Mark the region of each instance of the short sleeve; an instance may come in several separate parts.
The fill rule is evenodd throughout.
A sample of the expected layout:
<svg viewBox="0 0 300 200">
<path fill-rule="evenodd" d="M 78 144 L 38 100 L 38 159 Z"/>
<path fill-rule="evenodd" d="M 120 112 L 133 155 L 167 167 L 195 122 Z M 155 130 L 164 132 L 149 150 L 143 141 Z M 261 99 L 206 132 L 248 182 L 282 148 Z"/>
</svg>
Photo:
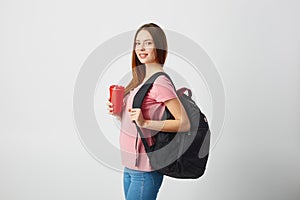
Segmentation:
<svg viewBox="0 0 300 200">
<path fill-rule="evenodd" d="M 154 94 L 154 98 L 155 98 L 157 102 L 164 102 L 171 99 L 176 98 L 177 98 L 177 95 L 171 82 L 166 76 L 159 76 L 154 82 L 152 88 Z"/>
</svg>

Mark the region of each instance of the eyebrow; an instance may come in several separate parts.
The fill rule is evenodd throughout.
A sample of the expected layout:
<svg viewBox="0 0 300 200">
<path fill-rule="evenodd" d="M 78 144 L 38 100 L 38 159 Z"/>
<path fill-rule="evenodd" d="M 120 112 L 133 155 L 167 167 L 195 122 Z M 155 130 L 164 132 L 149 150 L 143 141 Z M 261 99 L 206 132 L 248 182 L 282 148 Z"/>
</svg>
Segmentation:
<svg viewBox="0 0 300 200">
<path fill-rule="evenodd" d="M 152 39 L 145 39 L 147 40 L 143 40 L 146 41 L 152 41 Z M 140 40 L 135 40 L 138 41 Z"/>
</svg>

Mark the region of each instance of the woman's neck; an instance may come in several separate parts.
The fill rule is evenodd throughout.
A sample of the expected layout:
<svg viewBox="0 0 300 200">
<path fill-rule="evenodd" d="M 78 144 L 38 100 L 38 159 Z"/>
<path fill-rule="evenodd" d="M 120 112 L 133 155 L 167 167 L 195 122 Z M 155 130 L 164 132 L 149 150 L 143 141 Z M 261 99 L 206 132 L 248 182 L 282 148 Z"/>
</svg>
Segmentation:
<svg viewBox="0 0 300 200">
<path fill-rule="evenodd" d="M 145 79 L 147 79 L 152 75 L 157 72 L 162 71 L 163 71 L 163 68 L 161 64 L 157 63 L 147 63 L 149 64 L 145 64 L 145 68 L 146 72 L 145 75 Z"/>
</svg>

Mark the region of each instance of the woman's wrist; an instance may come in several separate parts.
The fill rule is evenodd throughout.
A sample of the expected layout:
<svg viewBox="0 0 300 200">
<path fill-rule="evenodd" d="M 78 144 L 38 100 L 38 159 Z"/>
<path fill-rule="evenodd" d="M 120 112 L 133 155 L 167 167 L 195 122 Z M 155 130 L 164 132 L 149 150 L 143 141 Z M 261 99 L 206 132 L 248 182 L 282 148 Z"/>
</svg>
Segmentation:
<svg viewBox="0 0 300 200">
<path fill-rule="evenodd" d="M 144 120 L 141 127 L 147 129 L 148 129 L 150 124 L 150 120 Z"/>
<path fill-rule="evenodd" d="M 165 120 L 144 120 L 144 122 L 143 122 L 141 127 L 147 129 L 155 130 L 159 131 L 162 130 L 163 126 L 164 128 Z"/>
</svg>

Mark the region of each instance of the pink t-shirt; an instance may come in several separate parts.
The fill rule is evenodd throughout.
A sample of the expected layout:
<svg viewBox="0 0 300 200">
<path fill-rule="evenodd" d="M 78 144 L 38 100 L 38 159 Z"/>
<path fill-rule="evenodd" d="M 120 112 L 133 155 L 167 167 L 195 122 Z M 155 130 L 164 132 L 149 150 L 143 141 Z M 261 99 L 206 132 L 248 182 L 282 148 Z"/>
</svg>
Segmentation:
<svg viewBox="0 0 300 200">
<path fill-rule="evenodd" d="M 134 169 L 142 171 L 152 171 L 150 163 L 139 135 L 137 131 L 136 126 L 131 120 L 129 114 L 128 109 L 132 107 L 133 99 L 135 95 L 138 91 L 142 85 L 139 85 L 134 89 L 129 92 L 124 98 L 125 105 L 123 106 L 123 110 L 121 120 L 120 141 L 120 146 L 122 162 L 123 165 L 131 169 Z M 145 97 L 142 106 L 142 114 L 145 119 L 157 120 L 161 120 L 165 107 L 164 102 L 177 97 L 172 84 L 168 78 L 162 75 L 157 78 L 148 93 Z M 147 129 L 141 129 L 145 136 L 149 146 L 151 146 L 153 143 L 151 136 L 155 135 L 158 131 Z M 138 134 L 137 153 L 135 148 L 136 138 Z M 138 161 L 136 167 L 136 157 Z"/>
</svg>

